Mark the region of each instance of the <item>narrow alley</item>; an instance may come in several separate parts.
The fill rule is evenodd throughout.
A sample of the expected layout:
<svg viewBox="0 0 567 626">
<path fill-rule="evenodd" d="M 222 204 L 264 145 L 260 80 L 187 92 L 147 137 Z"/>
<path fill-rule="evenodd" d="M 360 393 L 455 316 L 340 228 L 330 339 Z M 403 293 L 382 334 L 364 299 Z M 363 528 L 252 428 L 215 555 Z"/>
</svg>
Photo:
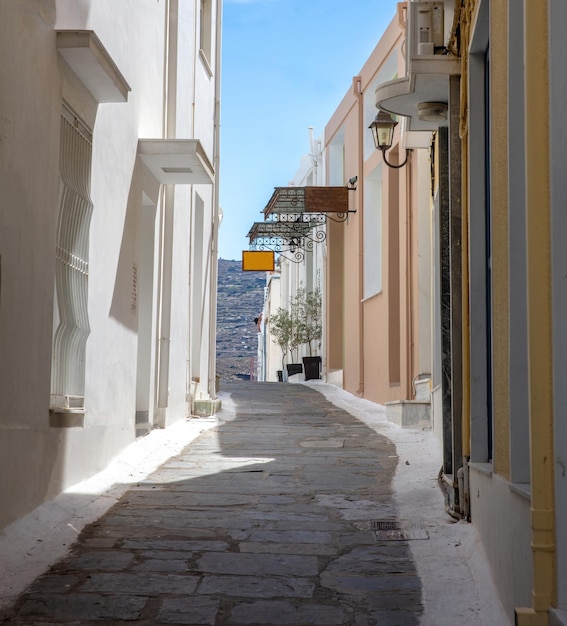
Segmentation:
<svg viewBox="0 0 567 626">
<path fill-rule="evenodd" d="M 443 498 L 427 460 L 430 431 L 400 429 L 386 421 L 379 407 L 324 384 L 235 383 L 224 385 L 223 409 L 215 421 L 184 449 L 143 480 L 131 485 L 114 507 L 84 529 L 68 555 L 35 580 L 3 614 L 3 624 L 143 624 L 337 626 L 440 626 L 457 623 L 478 626 L 504 626 L 508 623 L 492 593 L 489 574 L 484 576 L 471 525 L 451 519 L 444 511 Z M 419 475 L 424 461 L 427 473 Z"/>
</svg>

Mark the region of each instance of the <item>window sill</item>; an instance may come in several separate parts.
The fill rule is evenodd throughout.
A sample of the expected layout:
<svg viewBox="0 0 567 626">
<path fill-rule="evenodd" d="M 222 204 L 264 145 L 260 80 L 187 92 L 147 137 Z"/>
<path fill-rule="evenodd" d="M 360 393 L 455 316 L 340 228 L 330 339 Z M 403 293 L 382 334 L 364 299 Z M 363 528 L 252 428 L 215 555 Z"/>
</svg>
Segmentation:
<svg viewBox="0 0 567 626">
<path fill-rule="evenodd" d="M 469 462 L 469 468 L 491 478 L 493 474 L 493 468 L 492 463 L 487 463 Z"/>
<path fill-rule="evenodd" d="M 362 305 L 370 301 L 383 294 L 383 290 L 381 288 L 380 290 L 376 292 L 363 297 L 361 301 Z"/>
<path fill-rule="evenodd" d="M 531 501 L 531 483 L 509 483 L 509 487 L 511 491 L 528 500 Z"/>
<path fill-rule="evenodd" d="M 567 610 L 555 609 L 550 609 L 550 626 L 567 626 Z"/>
<path fill-rule="evenodd" d="M 202 49 L 199 49 L 199 56 L 207 73 L 208 73 L 209 77 L 213 77 L 213 71 L 210 64 L 206 54 Z"/>
<path fill-rule="evenodd" d="M 508 482 L 508 484 L 510 491 L 528 500 L 531 500 L 531 483 L 518 483 Z M 485 463 L 469 462 L 469 466 L 470 470 L 474 470 L 490 478 L 493 476 L 493 467 L 491 463 Z"/>
<path fill-rule="evenodd" d="M 51 407 L 49 411 L 49 425 L 53 428 L 84 428 L 85 413 L 85 409 L 69 408 Z"/>
</svg>

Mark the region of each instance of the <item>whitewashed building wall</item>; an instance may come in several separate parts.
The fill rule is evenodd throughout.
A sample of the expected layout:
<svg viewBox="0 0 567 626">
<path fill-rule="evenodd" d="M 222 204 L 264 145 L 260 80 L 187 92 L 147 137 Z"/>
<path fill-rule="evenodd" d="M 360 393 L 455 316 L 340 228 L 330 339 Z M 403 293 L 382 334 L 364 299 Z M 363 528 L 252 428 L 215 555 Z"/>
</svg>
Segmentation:
<svg viewBox="0 0 567 626">
<path fill-rule="evenodd" d="M 326 247 L 324 241 L 315 244 L 308 250 L 304 250 L 299 254 L 300 259 L 284 246 L 278 261 L 278 269 L 279 275 L 277 283 L 268 278 L 267 285 L 269 296 L 266 300 L 263 319 L 268 321 L 266 336 L 266 345 L 273 344 L 273 340 L 269 333 L 269 315 L 276 312 L 278 308 L 289 309 L 291 300 L 297 292 L 298 288 L 303 287 L 308 291 L 323 290 L 325 282 L 325 265 Z M 312 128 L 309 128 L 310 152 L 302 157 L 300 164 L 293 178 L 289 183 L 289 187 L 321 186 L 325 184 L 325 178 L 323 144 L 322 140 L 314 138 Z M 277 348 L 277 358 L 272 358 L 271 362 L 276 364 L 266 369 L 266 380 L 273 381 L 277 380 L 276 372 L 281 368 L 281 351 Z M 301 363 L 303 356 L 309 356 L 308 346 L 302 345 L 293 355 L 294 362 Z M 322 342 L 320 346 L 313 346 L 315 355 L 322 355 L 323 347 Z M 286 364 L 292 362 L 289 353 L 286 359 Z M 326 228 L 322 224 L 321 231 Z"/>
<path fill-rule="evenodd" d="M 0 3 L 0 371 L 0 473 L 0 528 L 72 485 L 101 470 L 137 436 L 155 427 L 165 427 L 190 415 L 195 400 L 214 397 L 217 197 L 214 172 L 218 159 L 218 109 L 220 62 L 217 41 L 220 2 L 191 0 L 30 0 Z"/>
</svg>

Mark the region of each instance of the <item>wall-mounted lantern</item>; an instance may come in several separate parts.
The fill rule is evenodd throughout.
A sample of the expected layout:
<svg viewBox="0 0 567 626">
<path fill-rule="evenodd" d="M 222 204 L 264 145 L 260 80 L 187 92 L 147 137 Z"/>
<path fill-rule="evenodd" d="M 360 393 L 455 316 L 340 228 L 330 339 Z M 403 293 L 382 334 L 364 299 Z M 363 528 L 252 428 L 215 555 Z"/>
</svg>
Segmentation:
<svg viewBox="0 0 567 626">
<path fill-rule="evenodd" d="M 407 149 L 405 160 L 399 164 L 391 164 L 386 158 L 386 151 L 392 148 L 394 129 L 398 122 L 393 119 L 388 113 L 380 110 L 376 117 L 369 127 L 372 132 L 375 145 L 382 153 L 383 159 L 387 166 L 394 168 L 401 168 L 407 163 L 409 156 L 409 152 Z"/>
</svg>

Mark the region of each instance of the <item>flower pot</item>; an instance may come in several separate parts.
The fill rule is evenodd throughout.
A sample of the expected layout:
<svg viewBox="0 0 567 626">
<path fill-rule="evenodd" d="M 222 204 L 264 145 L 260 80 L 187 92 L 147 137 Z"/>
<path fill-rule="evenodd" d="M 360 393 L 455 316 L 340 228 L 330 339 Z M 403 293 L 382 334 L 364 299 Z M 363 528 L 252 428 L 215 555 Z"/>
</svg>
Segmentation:
<svg viewBox="0 0 567 626">
<path fill-rule="evenodd" d="M 301 363 L 294 363 L 290 364 L 287 364 L 286 366 L 288 374 L 288 377 L 293 375 L 302 373 L 303 369 L 303 367 Z"/>
<path fill-rule="evenodd" d="M 283 370 L 277 370 L 278 383 L 279 382 L 283 382 Z"/>
<path fill-rule="evenodd" d="M 303 357 L 303 362 L 305 374 L 305 380 L 313 380 L 320 379 L 321 365 L 321 356 L 312 356 L 310 357 Z"/>
</svg>

